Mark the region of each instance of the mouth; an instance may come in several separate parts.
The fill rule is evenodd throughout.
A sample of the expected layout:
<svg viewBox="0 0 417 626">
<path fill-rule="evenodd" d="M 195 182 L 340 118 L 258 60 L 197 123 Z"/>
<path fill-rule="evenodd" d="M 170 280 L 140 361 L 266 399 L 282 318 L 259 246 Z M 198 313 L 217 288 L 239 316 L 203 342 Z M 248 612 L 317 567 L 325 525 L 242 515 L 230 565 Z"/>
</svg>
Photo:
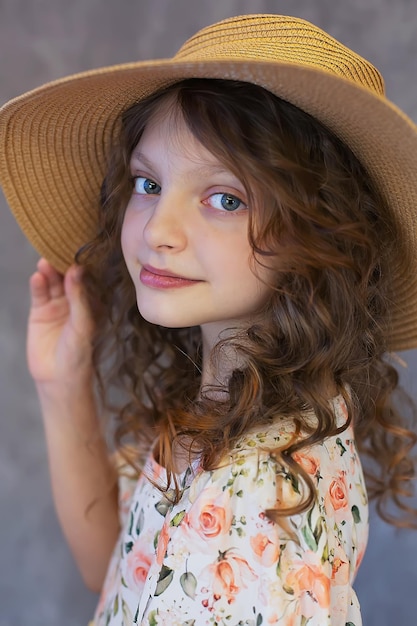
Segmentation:
<svg viewBox="0 0 417 626">
<path fill-rule="evenodd" d="M 167 269 L 162 269 L 156 268 L 150 265 L 145 265 L 143 266 L 142 266 L 144 271 L 148 272 L 157 276 L 176 278 L 184 280 L 193 280 L 170 271 Z"/>
<path fill-rule="evenodd" d="M 194 285 L 202 281 L 185 277 L 175 273 L 167 269 L 161 269 L 148 265 L 143 265 L 140 271 L 140 281 L 146 286 L 157 289 L 164 289 L 182 287 Z"/>
</svg>

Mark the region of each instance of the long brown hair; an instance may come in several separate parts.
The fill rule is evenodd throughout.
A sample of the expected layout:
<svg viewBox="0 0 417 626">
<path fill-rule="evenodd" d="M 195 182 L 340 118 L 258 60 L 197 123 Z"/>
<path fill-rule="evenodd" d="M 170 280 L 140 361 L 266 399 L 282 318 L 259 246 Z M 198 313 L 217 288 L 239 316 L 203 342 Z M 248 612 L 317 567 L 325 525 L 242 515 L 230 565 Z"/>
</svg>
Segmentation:
<svg viewBox="0 0 417 626">
<path fill-rule="evenodd" d="M 102 189 L 97 236 L 78 253 L 77 261 L 85 266 L 84 279 L 97 325 L 93 357 L 102 396 L 108 406 L 111 383 L 124 390 L 123 403 L 117 410 L 116 441 L 121 448 L 128 440 L 144 452 L 158 435 L 160 460 L 173 477 L 173 442 L 185 438 L 200 456 L 203 468 L 212 469 L 248 429 L 264 425 L 278 416 L 292 417 L 298 436 L 284 449 L 270 451 L 291 470 L 302 477 L 307 489 L 302 503 L 284 514 L 303 511 L 314 502 L 313 483 L 291 455 L 338 432 L 353 422 L 360 451 L 372 460 L 365 468 L 369 494 L 376 499 L 382 518 L 401 524 L 388 510 L 393 500 L 408 524 L 417 523 L 417 513 L 402 500 L 410 495 L 414 466 L 409 453 L 417 438 L 394 405 L 394 393 L 398 387 L 398 373 L 385 357 L 390 298 L 394 297 L 386 251 L 396 241 L 396 226 L 368 176 L 350 149 L 314 118 L 258 86 L 235 81 L 190 79 L 166 88 L 127 110 L 120 120 L 120 141 L 113 150 Z M 132 190 L 129 169 L 130 156 L 152 115 L 167 101 L 175 115 L 181 115 L 194 136 L 238 177 L 245 186 L 251 208 L 248 238 L 258 261 L 275 267 L 270 299 L 255 324 L 218 341 L 213 358 L 227 345 L 241 353 L 245 365 L 232 373 L 221 401 L 208 390 L 199 394 L 201 357 L 199 328 L 169 329 L 147 323 L 137 310 L 134 290 L 123 259 L 120 240 L 124 211 Z M 341 393 L 348 407 L 348 423 L 338 429 L 328 397 Z M 305 410 L 314 410 L 318 422 L 314 428 L 306 426 Z M 269 511 L 274 520 L 283 512 Z"/>
</svg>

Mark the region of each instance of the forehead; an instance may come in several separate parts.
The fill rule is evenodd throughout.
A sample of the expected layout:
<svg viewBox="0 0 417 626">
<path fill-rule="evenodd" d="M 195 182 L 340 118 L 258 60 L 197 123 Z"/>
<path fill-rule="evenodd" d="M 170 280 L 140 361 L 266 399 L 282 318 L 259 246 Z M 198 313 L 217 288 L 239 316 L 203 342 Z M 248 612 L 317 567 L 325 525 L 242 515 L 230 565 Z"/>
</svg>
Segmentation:
<svg viewBox="0 0 417 626">
<path fill-rule="evenodd" d="M 162 155 L 170 149 L 171 162 L 179 156 L 187 157 L 200 167 L 205 166 L 206 170 L 226 172 L 240 182 L 248 195 L 252 196 L 252 190 L 255 180 L 252 174 L 253 167 L 248 167 L 255 157 L 251 148 L 241 150 L 245 132 L 237 131 L 238 125 L 230 124 L 221 114 L 222 107 L 218 108 L 219 100 L 214 93 L 205 94 L 211 97 L 200 98 L 200 92 L 187 89 L 185 98 L 180 85 L 168 92 L 162 93 L 153 101 L 151 107 L 144 110 L 145 117 L 140 125 L 140 131 L 136 136 L 136 144 L 130 149 L 132 156 L 148 156 L 149 150 L 153 149 L 155 154 L 159 150 Z M 131 162 L 131 168 L 135 166 Z"/>
<path fill-rule="evenodd" d="M 170 96 L 162 100 L 149 118 L 139 141 L 132 152 L 132 159 L 141 161 L 154 160 L 162 150 L 162 157 L 169 155 L 175 158 L 186 159 L 196 164 L 208 165 L 212 168 L 224 171 L 226 167 L 217 156 L 201 143 L 192 132 L 174 95 L 170 94 Z"/>
</svg>

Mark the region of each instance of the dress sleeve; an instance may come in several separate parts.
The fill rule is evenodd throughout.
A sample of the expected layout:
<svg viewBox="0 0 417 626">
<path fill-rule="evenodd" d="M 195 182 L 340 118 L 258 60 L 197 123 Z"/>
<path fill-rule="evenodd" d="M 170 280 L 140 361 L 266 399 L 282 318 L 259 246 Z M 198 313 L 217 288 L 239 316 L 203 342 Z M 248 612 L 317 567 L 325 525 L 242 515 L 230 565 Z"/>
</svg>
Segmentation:
<svg viewBox="0 0 417 626">
<path fill-rule="evenodd" d="M 155 593 L 158 598 L 158 606 L 148 623 L 169 623 L 157 620 L 166 611 L 165 619 L 177 609 L 183 620 L 195 620 L 195 624 L 234 625 L 239 624 L 295 626 L 361 626 L 361 619 L 357 599 L 351 585 L 356 569 L 360 548 L 355 526 L 361 522 L 359 476 L 346 477 L 342 468 L 348 463 L 347 454 L 341 465 L 338 447 L 335 443 L 331 448 L 322 444 L 298 459 L 312 476 L 317 487 L 316 502 L 313 508 L 303 514 L 284 518 L 281 523 L 272 522 L 265 513 L 266 509 L 297 504 L 300 498 L 300 487 L 298 479 L 265 450 L 243 450 L 233 458 L 233 462 L 212 472 L 205 472 L 191 484 L 187 509 L 180 503 L 174 508 L 161 533 L 158 551 L 162 567 Z"/>
</svg>

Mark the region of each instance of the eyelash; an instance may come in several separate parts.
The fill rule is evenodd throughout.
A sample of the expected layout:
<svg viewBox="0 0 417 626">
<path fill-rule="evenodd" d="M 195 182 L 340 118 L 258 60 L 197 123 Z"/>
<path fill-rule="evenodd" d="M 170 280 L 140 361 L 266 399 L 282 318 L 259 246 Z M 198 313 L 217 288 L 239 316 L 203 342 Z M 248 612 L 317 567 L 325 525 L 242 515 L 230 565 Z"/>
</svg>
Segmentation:
<svg viewBox="0 0 417 626">
<path fill-rule="evenodd" d="M 146 182 L 148 182 L 154 185 L 160 189 L 161 189 L 160 185 L 159 185 L 154 181 L 151 179 L 147 177 L 141 176 L 133 176 L 131 179 L 133 189 L 138 193 L 139 193 L 136 189 L 136 182 L 141 179 Z M 145 194 L 139 194 L 142 195 L 157 195 L 155 194 L 146 194 L 146 191 Z"/>
<path fill-rule="evenodd" d="M 144 176 L 132 176 L 131 179 L 132 186 L 135 191 L 138 195 L 158 195 L 162 187 L 153 180 Z M 231 193 L 225 192 L 214 192 L 208 196 L 206 200 L 203 201 L 203 204 L 209 204 L 209 199 L 218 196 L 226 199 L 226 202 L 231 200 L 236 201 L 240 204 L 235 209 L 229 210 L 222 204 L 223 209 L 225 213 L 236 213 L 247 208 L 246 204 L 236 195 Z M 159 189 L 154 193 L 147 193 L 145 187 L 143 193 L 136 191 L 136 184 L 138 180 L 144 180 L 144 186 L 147 182 Z M 224 212 L 220 208 L 209 206 L 217 211 Z"/>
<path fill-rule="evenodd" d="M 233 194 L 225 192 L 217 192 L 210 195 L 208 199 L 213 198 L 216 196 L 220 196 L 222 200 L 224 198 L 227 200 L 238 201 L 239 205 L 237 208 L 231 210 L 226 208 L 222 203 L 223 210 L 227 213 L 234 213 L 239 211 L 246 207 L 245 203 L 237 196 Z M 216 210 L 223 211 L 220 208 L 212 207 Z"/>
</svg>

